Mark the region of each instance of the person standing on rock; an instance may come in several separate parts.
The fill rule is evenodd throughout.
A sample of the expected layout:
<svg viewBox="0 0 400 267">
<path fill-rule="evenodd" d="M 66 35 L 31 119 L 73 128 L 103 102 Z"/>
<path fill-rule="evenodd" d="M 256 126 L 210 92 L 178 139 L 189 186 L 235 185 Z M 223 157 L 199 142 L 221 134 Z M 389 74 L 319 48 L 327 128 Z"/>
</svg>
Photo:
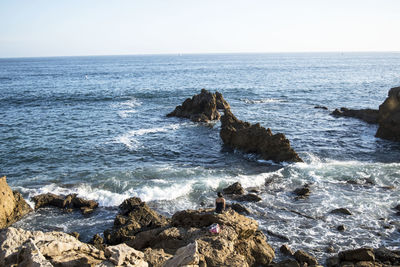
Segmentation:
<svg viewBox="0 0 400 267">
<path fill-rule="evenodd" d="M 225 199 L 223 197 L 222 193 L 220 192 L 219 191 L 217 195 L 218 197 L 215 202 L 216 205 L 215 212 L 220 214 L 224 211 L 226 206 Z"/>
</svg>

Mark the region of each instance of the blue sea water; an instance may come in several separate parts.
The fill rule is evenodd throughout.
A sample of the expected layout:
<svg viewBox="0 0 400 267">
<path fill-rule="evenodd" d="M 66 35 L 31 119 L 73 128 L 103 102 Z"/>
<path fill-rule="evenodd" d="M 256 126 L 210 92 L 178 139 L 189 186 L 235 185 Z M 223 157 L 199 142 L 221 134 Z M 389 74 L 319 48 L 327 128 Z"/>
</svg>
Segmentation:
<svg viewBox="0 0 400 267">
<path fill-rule="evenodd" d="M 30 229 L 74 231 L 80 232 L 85 240 L 111 226 L 119 204 L 126 198 L 133 196 L 140 197 L 161 213 L 169 216 L 180 209 L 199 208 L 201 203 L 212 206 L 216 191 L 238 180 L 246 187 L 257 187 L 263 200 L 258 203 L 246 203 L 262 229 L 289 237 L 289 242 L 270 235 L 268 240 L 276 249 L 285 242 L 295 249 L 305 249 L 321 258 L 326 257 L 325 248 L 331 246 L 340 249 L 363 246 L 377 247 L 382 245 L 399 248 L 400 235 L 398 219 L 391 208 L 399 202 L 400 170 L 400 144 L 375 138 L 376 126 L 355 119 L 331 117 L 330 112 L 337 107 L 362 108 L 377 108 L 385 99 L 390 88 L 400 85 L 400 53 L 290 53 L 286 54 L 229 54 L 74 57 L 0 59 L 0 175 L 6 175 L 10 186 L 29 198 L 40 193 L 51 192 L 60 194 L 77 193 L 81 196 L 99 201 L 101 208 L 89 216 L 50 209 L 43 209 L 26 217 L 15 225 Z M 273 133 L 283 132 L 305 162 L 294 164 L 266 162 L 253 155 L 249 155 L 223 147 L 219 135 L 220 123 L 200 124 L 178 118 L 168 118 L 164 116 L 187 98 L 199 93 L 202 88 L 222 93 L 239 119 L 269 127 Z M 311 184 L 312 193 L 309 199 L 296 201 L 291 191 L 305 183 Z M 354 215 L 346 217 L 328 214 L 331 209 L 346 206 Z M 346 232 L 337 232 L 336 227 L 341 224 L 347 225 Z M 316 105 L 326 106 L 330 110 L 314 109 Z M 314 217 L 310 219 L 298 213 Z"/>
</svg>

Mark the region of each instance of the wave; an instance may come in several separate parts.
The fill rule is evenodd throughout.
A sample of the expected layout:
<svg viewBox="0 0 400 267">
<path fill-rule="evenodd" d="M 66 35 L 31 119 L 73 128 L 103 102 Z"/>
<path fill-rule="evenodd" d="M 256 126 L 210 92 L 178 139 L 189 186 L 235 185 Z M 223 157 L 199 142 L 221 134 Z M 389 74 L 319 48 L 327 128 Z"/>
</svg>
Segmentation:
<svg viewBox="0 0 400 267">
<path fill-rule="evenodd" d="M 114 141 L 116 143 L 121 143 L 125 145 L 130 150 L 138 148 L 140 142 L 134 137 L 141 136 L 152 133 L 161 133 L 165 132 L 174 131 L 178 129 L 183 125 L 181 124 L 171 124 L 166 126 L 162 127 L 149 128 L 143 129 L 132 130 L 122 135 L 116 137 Z"/>
<path fill-rule="evenodd" d="M 128 100 L 117 104 L 113 104 L 112 107 L 119 109 L 121 109 L 117 111 L 118 115 L 122 118 L 126 118 L 130 116 L 129 115 L 137 112 L 136 108 L 142 105 L 142 101 L 141 103 L 137 98 L 132 97 L 132 98 Z"/>
<path fill-rule="evenodd" d="M 263 99 L 259 99 L 257 100 L 249 99 L 240 99 L 240 101 L 245 102 L 247 104 L 252 104 L 269 103 L 274 103 L 287 102 L 287 100 L 272 98 L 267 98 Z"/>
</svg>

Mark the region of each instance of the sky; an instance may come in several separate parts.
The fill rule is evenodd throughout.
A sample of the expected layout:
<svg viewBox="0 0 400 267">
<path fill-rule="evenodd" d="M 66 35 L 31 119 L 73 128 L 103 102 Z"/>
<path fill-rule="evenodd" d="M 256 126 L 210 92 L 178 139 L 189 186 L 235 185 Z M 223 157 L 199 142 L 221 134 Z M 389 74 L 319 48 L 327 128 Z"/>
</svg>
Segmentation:
<svg viewBox="0 0 400 267">
<path fill-rule="evenodd" d="M 400 51 L 400 0 L 244 0 L 240 1 L 232 0 L 104 0 L 0 0 L 0 57 L 78 56 L 87 55 L 165 54 L 190 53 L 302 52 L 389 51 Z"/>
</svg>

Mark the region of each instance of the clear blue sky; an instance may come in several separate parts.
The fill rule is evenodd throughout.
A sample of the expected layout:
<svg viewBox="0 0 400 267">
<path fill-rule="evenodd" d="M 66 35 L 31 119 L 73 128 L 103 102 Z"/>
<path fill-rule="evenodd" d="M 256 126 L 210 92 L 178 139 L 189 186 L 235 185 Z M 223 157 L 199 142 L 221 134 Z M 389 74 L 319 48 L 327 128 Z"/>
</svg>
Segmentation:
<svg viewBox="0 0 400 267">
<path fill-rule="evenodd" d="M 0 57 L 51 56 L 137 54 L 178 53 L 261 52 L 343 51 L 400 51 L 400 0 L 283 0 L 279 1 L 259 0 L 144 0 L 140 1 L 128 0 L 0 0 Z"/>
</svg>

